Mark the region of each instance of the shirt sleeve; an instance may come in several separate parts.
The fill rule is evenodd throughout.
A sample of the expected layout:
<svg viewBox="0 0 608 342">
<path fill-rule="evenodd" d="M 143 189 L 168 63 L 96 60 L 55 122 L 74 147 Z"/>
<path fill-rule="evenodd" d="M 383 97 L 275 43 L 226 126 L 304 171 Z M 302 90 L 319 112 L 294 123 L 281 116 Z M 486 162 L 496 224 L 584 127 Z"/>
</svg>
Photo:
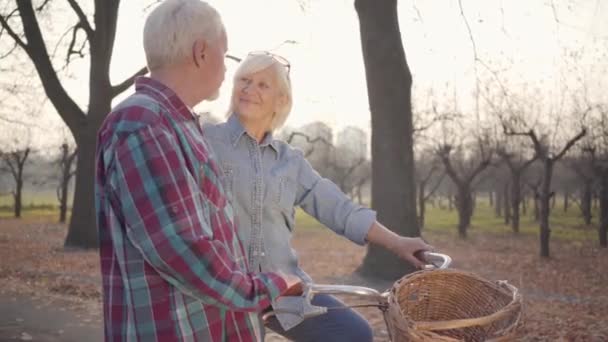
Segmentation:
<svg viewBox="0 0 608 342">
<path fill-rule="evenodd" d="M 298 155 L 296 159 L 298 164 L 296 205 L 299 205 L 302 209 L 338 234 L 346 237 L 350 240 L 360 245 L 365 245 L 367 235 L 372 225 L 376 220 L 376 212 L 368 208 L 363 207 L 355 203 L 342 192 L 336 184 L 329 180 L 320 176 L 312 167 L 300 151 L 295 150 Z"/>
<path fill-rule="evenodd" d="M 129 241 L 140 251 L 146 261 L 168 282 L 180 290 L 206 303 L 230 310 L 243 311 L 259 311 L 266 307 L 286 289 L 285 280 L 273 273 L 249 273 L 240 267 L 226 243 L 214 237 L 209 216 L 205 214 L 205 202 L 209 199 L 200 189 L 193 175 L 189 172 L 181 150 L 174 136 L 162 129 L 149 126 L 131 133 L 117 146 L 112 170 L 111 190 L 117 201 L 115 210 L 125 223 Z M 228 224 L 220 220 L 215 224 Z"/>
</svg>

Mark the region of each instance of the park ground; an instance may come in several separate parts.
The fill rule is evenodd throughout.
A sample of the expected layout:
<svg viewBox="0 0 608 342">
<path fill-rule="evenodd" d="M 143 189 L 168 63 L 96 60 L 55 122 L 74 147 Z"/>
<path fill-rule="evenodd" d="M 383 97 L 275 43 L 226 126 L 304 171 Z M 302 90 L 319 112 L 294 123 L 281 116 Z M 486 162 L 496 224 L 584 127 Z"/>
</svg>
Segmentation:
<svg viewBox="0 0 608 342">
<path fill-rule="evenodd" d="M 491 280 L 507 280 L 520 289 L 524 297 L 524 314 L 517 341 L 608 341 L 608 250 L 598 248 L 596 226 L 584 226 L 576 209 L 565 213 L 556 207 L 552 216 L 551 259 L 539 258 L 537 225 L 528 217 L 523 218 L 521 233 L 516 235 L 492 214 L 491 208 L 481 205 L 477 209 L 467 240 L 457 238 L 455 225 L 457 213 L 430 207 L 423 236 L 439 250 L 452 256 L 454 260 L 453 268 L 470 271 Z M 26 210 L 24 218 L 18 220 L 0 216 L 0 341 L 26 340 L 41 341 L 101 341 L 100 281 L 98 255 L 96 251 L 65 251 L 62 246 L 67 227 L 56 222 L 56 214 L 47 210 Z M 298 252 L 304 269 L 319 283 L 337 283 L 370 286 L 385 290 L 391 283 L 361 279 L 355 273 L 367 249 L 355 245 L 324 228 L 304 214 L 298 212 L 298 224 L 293 244 Z M 361 309 L 361 313 L 372 323 L 377 341 L 386 341 L 387 335 L 381 315 L 376 309 Z M 267 341 L 281 340 L 276 335 L 270 334 Z"/>
</svg>

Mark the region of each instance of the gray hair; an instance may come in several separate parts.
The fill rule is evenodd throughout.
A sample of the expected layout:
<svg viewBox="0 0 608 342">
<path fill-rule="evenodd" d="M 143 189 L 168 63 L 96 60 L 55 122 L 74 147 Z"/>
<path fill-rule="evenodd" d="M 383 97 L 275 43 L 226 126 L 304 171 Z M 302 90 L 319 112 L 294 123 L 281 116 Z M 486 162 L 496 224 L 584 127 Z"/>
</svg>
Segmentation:
<svg viewBox="0 0 608 342">
<path fill-rule="evenodd" d="M 274 77 L 280 94 L 286 98 L 284 104 L 275 109 L 275 113 L 271 123 L 271 130 L 273 131 L 282 127 L 287 119 L 291 111 L 293 102 L 292 95 L 292 88 L 290 79 L 287 68 L 270 54 L 250 54 L 240 64 L 234 75 L 233 82 L 235 87 L 241 77 L 256 73 L 264 70 L 269 69 Z M 228 118 L 235 113 L 235 99 L 233 90 L 228 112 L 226 114 Z"/>
<path fill-rule="evenodd" d="M 204 1 L 196 0 L 165 0 L 152 11 L 147 18 L 144 27 L 144 47 L 148 68 L 153 70 L 180 62 L 192 55 L 192 46 L 197 39 L 204 39 L 208 43 L 217 41 L 225 30 L 219 14 L 215 9 Z"/>
</svg>

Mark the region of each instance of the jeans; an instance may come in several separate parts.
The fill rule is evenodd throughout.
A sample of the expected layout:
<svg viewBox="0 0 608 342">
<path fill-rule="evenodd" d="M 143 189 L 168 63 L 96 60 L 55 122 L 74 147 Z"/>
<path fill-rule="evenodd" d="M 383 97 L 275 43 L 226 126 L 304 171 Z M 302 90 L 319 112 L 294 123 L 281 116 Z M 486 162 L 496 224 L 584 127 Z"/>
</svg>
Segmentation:
<svg viewBox="0 0 608 342">
<path fill-rule="evenodd" d="M 281 335 L 293 341 L 300 342 L 320 342 L 324 341 L 335 342 L 368 342 L 373 341 L 373 333 L 369 324 L 362 316 L 352 309 L 341 309 L 337 310 L 330 310 L 325 314 L 308 319 L 288 331 L 283 331 L 275 317 L 270 318 L 266 324 L 268 328 Z M 312 301 L 312 305 L 327 307 L 345 307 L 343 303 L 334 297 L 329 295 L 319 294 L 314 297 Z"/>
</svg>

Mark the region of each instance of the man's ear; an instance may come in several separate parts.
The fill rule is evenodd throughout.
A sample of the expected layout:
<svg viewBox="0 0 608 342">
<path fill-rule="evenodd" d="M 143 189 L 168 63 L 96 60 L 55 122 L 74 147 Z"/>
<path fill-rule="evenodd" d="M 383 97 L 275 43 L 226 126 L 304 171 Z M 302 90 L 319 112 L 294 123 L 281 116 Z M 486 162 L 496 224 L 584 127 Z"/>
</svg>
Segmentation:
<svg viewBox="0 0 608 342">
<path fill-rule="evenodd" d="M 193 48 L 192 47 L 193 55 L 193 60 L 196 66 L 200 68 L 200 64 L 204 63 L 206 56 L 208 45 L 206 41 L 202 39 L 198 39 L 194 41 Z"/>
</svg>

